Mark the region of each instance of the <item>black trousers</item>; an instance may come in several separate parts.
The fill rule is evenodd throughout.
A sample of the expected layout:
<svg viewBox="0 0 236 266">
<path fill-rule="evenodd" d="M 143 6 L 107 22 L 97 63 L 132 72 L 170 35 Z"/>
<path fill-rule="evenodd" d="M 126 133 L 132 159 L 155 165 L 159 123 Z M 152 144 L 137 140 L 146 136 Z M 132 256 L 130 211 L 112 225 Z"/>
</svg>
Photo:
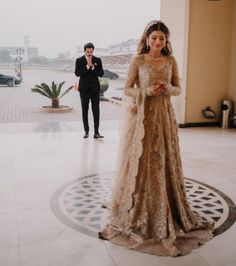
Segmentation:
<svg viewBox="0 0 236 266">
<path fill-rule="evenodd" d="M 99 128 L 100 110 L 100 106 L 99 108 L 100 101 L 100 97 L 99 92 L 94 92 L 90 90 L 88 93 L 80 93 L 81 103 L 82 107 L 82 111 L 83 123 L 85 132 L 89 132 L 88 112 L 89 108 L 89 101 L 91 101 L 93 117 L 94 121 L 94 134 L 99 133 Z"/>
</svg>

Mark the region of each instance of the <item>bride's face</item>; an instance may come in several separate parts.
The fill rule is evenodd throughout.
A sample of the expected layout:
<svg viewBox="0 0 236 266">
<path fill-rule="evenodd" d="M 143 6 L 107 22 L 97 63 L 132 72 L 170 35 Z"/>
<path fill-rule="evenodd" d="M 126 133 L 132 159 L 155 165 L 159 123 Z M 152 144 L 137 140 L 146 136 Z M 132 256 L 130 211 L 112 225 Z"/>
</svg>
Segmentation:
<svg viewBox="0 0 236 266">
<path fill-rule="evenodd" d="M 165 47 L 166 43 L 166 38 L 165 34 L 161 31 L 154 31 L 148 36 L 147 41 L 147 42 L 150 48 L 150 51 L 156 51 L 154 52 L 160 51 Z"/>
</svg>

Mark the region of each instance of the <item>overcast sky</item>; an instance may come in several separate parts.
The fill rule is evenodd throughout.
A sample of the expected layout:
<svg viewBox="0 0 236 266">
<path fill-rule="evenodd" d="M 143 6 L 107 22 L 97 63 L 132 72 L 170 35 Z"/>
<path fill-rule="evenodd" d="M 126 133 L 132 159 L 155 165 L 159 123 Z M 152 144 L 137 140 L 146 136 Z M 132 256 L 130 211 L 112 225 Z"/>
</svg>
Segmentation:
<svg viewBox="0 0 236 266">
<path fill-rule="evenodd" d="M 160 18 L 160 0 L 79 0 L 0 0 L 0 6 L 1 10 L 0 21 L 1 30 L 0 39 L 0 46 L 23 46 L 24 39 L 24 35 L 29 35 L 31 40 L 31 46 L 39 47 L 39 54 L 51 57 L 57 56 L 59 52 L 71 51 L 74 56 L 77 47 L 91 41 L 98 47 L 104 47 L 124 41 L 131 38 L 139 38 L 143 31 L 146 24 L 151 20 Z"/>
</svg>

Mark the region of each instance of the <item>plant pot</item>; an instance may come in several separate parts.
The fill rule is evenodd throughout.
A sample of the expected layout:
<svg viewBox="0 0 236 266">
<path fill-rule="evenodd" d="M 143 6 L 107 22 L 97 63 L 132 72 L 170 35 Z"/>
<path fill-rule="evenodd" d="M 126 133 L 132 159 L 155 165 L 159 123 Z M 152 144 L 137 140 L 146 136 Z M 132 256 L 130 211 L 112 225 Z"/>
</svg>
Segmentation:
<svg viewBox="0 0 236 266">
<path fill-rule="evenodd" d="M 44 106 L 42 107 L 44 111 L 50 112 L 53 113 L 59 113 L 68 112 L 74 109 L 73 108 L 73 107 L 61 105 L 62 106 L 57 107 L 59 108 L 54 108 L 51 106 Z"/>
</svg>

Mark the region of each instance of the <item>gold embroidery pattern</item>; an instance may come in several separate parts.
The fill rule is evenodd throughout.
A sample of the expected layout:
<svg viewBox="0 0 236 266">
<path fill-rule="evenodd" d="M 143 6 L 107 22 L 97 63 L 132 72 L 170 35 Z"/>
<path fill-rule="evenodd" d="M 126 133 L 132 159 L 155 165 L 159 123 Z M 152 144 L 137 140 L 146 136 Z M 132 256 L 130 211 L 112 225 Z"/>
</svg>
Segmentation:
<svg viewBox="0 0 236 266">
<path fill-rule="evenodd" d="M 168 255 L 175 256 L 179 254 L 187 254 L 200 243 L 204 243 L 212 237 L 213 224 L 205 220 L 191 210 L 186 195 L 180 154 L 177 125 L 172 105 L 170 99 L 170 95 L 177 95 L 181 92 L 176 61 L 171 55 L 167 64 L 157 67 L 144 64 L 143 54 L 134 58 L 131 64 L 125 88 L 125 95 L 130 97 L 137 105 L 137 113 L 127 117 L 128 121 L 124 139 L 121 140 L 121 151 L 117 179 L 114 185 L 112 199 L 111 217 L 110 224 L 99 234 L 103 238 L 108 239 L 115 243 L 144 252 L 159 255 Z M 168 95 L 147 96 L 148 87 L 158 80 L 164 81 L 173 86 Z"/>
</svg>

